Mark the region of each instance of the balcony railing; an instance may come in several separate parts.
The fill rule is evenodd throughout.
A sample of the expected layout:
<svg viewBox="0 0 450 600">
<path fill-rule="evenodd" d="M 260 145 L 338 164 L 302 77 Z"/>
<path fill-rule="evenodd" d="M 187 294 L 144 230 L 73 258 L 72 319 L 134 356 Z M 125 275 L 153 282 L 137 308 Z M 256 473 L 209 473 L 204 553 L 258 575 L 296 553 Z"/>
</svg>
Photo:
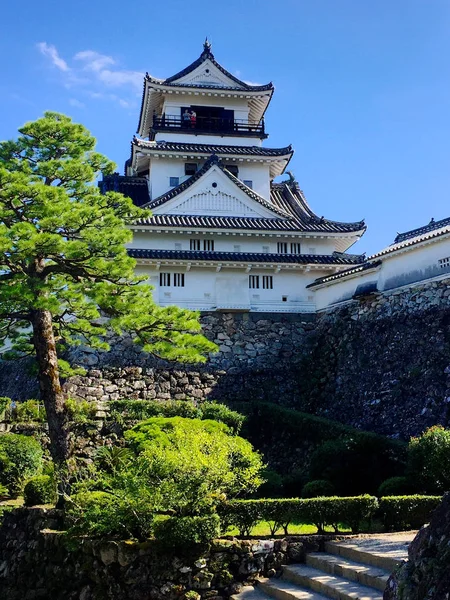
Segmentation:
<svg viewBox="0 0 450 600">
<path fill-rule="evenodd" d="M 265 130 L 264 119 L 258 122 L 240 119 L 236 119 L 209 117 L 197 116 L 195 122 L 188 121 L 184 121 L 181 117 L 163 114 L 161 117 L 153 115 L 153 131 L 182 131 L 186 133 L 200 134 L 205 133 L 215 133 L 221 135 L 234 135 L 263 138 L 267 137 Z"/>
</svg>

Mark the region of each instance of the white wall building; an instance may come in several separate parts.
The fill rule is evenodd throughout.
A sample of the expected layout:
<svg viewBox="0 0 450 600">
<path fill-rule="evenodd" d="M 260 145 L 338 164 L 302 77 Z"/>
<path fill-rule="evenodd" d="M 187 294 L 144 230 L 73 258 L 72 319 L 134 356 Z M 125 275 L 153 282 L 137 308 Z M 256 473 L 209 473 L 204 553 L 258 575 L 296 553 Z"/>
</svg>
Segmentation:
<svg viewBox="0 0 450 600">
<path fill-rule="evenodd" d="M 136 204 L 150 209 L 153 216 L 133 226 L 134 239 L 128 251 L 137 261 L 137 271 L 146 275 L 154 288 L 155 299 L 162 305 L 176 304 L 183 307 L 208 311 L 217 310 L 288 312 L 311 312 L 316 310 L 315 292 L 306 287 L 318 278 L 333 274 L 363 261 L 363 257 L 345 253 L 348 248 L 365 232 L 364 222 L 344 223 L 330 221 L 313 213 L 293 176 L 281 183 L 273 183 L 274 178 L 284 173 L 293 152 L 292 147 L 272 148 L 261 145 L 267 136 L 263 117 L 274 91 L 273 84 L 254 86 L 239 80 L 217 63 L 206 40 L 201 56 L 184 70 L 165 80 L 157 80 L 146 74 L 137 136 L 132 141 L 131 157 L 127 160 L 125 176 L 107 176 L 100 185 L 104 191 L 117 190 L 131 197 Z"/>
<path fill-rule="evenodd" d="M 450 218 L 397 236 L 393 245 L 368 258 L 346 252 L 365 232 L 365 222 L 343 223 L 328 220 L 313 213 L 293 176 L 280 183 L 274 183 L 274 178 L 284 173 L 293 153 L 292 147 L 274 148 L 262 146 L 267 136 L 264 115 L 274 92 L 273 84 L 253 86 L 238 79 L 216 62 L 207 40 L 199 58 L 174 76 L 160 81 L 146 74 L 137 136 L 132 139 L 131 157 L 126 161 L 125 176 L 110 175 L 100 183 L 101 189 L 120 191 L 131 197 L 136 204 L 151 209 L 152 217 L 142 220 L 133 227 L 134 238 L 128 252 L 137 259 L 137 272 L 146 275 L 153 286 L 156 301 L 163 305 L 173 304 L 202 311 L 313 312 L 371 293 L 387 291 L 412 283 L 445 275 L 450 272 Z"/>
</svg>

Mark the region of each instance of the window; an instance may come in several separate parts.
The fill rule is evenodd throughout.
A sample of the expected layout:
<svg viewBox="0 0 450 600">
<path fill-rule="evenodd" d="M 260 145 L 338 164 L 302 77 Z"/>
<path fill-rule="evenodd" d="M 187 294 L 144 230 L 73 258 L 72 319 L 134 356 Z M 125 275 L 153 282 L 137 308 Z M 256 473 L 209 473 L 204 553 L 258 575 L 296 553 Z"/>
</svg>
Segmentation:
<svg viewBox="0 0 450 600">
<path fill-rule="evenodd" d="M 225 167 L 230 173 L 236 177 L 238 177 L 239 171 L 239 169 L 237 165 L 226 165 Z"/>
<path fill-rule="evenodd" d="M 253 188 L 253 181 L 251 180 L 243 180 L 243 183 L 248 187 L 251 189 Z"/>
<path fill-rule="evenodd" d="M 185 163 L 185 175 L 190 176 L 194 175 L 197 171 L 197 163 Z"/>
<path fill-rule="evenodd" d="M 190 248 L 191 252 L 192 250 L 197 251 L 201 249 L 201 240 L 199 239 L 191 239 L 190 242 Z"/>
<path fill-rule="evenodd" d="M 185 283 L 185 274 L 183 273 L 174 273 L 174 286 L 177 287 L 184 287 Z"/>
<path fill-rule="evenodd" d="M 179 185 L 179 177 L 170 177 L 170 181 L 169 183 L 171 187 L 175 187 Z"/>
<path fill-rule="evenodd" d="M 447 258 L 439 259 L 438 261 L 440 268 L 445 268 L 450 267 L 450 257 L 445 257 Z"/>
<path fill-rule="evenodd" d="M 277 245 L 277 252 L 280 254 L 286 254 L 287 252 L 287 243 L 285 242 L 278 242 Z"/>
<path fill-rule="evenodd" d="M 290 246 L 290 250 L 292 254 L 300 254 L 301 252 L 301 244 L 299 243 L 291 243 Z"/>
<path fill-rule="evenodd" d="M 160 275 L 160 286 L 165 287 L 171 286 L 170 285 L 171 278 L 170 273 L 165 273 L 161 272 Z"/>
<path fill-rule="evenodd" d="M 257 275 L 250 275 L 249 278 L 249 288 L 252 289 L 259 289 L 259 276 Z"/>
<path fill-rule="evenodd" d="M 203 250 L 206 251 L 214 251 L 214 240 L 204 240 L 203 243 Z"/>
<path fill-rule="evenodd" d="M 263 289 L 273 289 L 273 276 L 269 276 L 265 275 L 263 276 L 262 277 L 262 285 Z"/>
<path fill-rule="evenodd" d="M 282 296 L 282 300 L 283 302 L 287 302 L 288 298 L 287 296 Z"/>
<path fill-rule="evenodd" d="M 182 244 L 180 243 L 175 243 L 175 250 L 182 250 Z"/>
</svg>

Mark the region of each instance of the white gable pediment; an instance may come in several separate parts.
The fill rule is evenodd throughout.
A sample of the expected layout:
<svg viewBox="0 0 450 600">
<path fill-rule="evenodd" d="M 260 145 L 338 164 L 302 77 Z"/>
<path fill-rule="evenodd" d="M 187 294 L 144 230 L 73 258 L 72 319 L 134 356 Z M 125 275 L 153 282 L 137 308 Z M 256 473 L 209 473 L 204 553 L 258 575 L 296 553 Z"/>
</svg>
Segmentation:
<svg viewBox="0 0 450 600">
<path fill-rule="evenodd" d="M 234 81 L 221 72 L 209 59 L 207 59 L 193 71 L 184 76 L 172 82 L 173 83 L 202 85 L 202 84 L 220 87 L 241 87 Z"/>
<path fill-rule="evenodd" d="M 280 215 L 263 206 L 257 201 L 251 198 L 227 177 L 219 167 L 213 165 L 202 177 L 186 190 L 167 202 L 151 210 L 155 214 L 167 214 L 217 216 L 266 218 L 280 218 Z"/>
</svg>

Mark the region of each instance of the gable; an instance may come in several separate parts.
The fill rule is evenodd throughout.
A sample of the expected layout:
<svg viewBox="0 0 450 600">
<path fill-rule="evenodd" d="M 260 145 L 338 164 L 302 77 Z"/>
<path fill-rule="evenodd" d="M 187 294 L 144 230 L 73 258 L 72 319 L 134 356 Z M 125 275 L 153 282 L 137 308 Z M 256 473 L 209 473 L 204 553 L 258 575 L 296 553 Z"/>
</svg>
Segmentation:
<svg viewBox="0 0 450 600">
<path fill-rule="evenodd" d="M 192 185 L 174 198 L 151 210 L 156 215 L 160 214 L 241 217 L 268 218 L 275 218 L 280 219 L 280 215 L 266 208 L 251 198 L 233 182 L 227 176 L 219 167 L 213 166 Z"/>
<path fill-rule="evenodd" d="M 240 87 L 237 83 L 220 71 L 211 60 L 208 59 L 203 62 L 191 72 L 180 78 L 171 82 L 172 83 L 203 85 L 207 85 L 219 87 Z"/>
</svg>

